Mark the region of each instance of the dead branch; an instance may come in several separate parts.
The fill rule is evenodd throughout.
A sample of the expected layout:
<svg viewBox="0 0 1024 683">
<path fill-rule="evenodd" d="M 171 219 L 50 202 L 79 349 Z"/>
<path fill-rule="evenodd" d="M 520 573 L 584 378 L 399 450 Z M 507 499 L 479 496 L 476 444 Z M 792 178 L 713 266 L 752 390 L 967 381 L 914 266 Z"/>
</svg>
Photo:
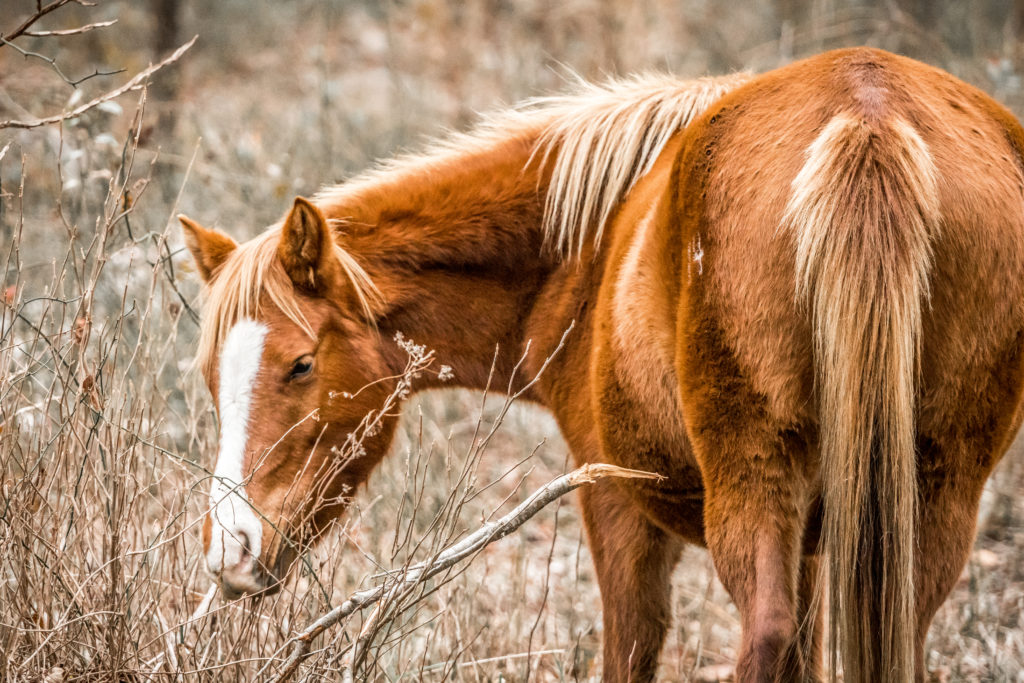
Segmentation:
<svg viewBox="0 0 1024 683">
<path fill-rule="evenodd" d="M 94 4 L 83 0 L 56 0 L 44 6 L 40 0 L 36 4 L 36 11 L 27 18 L 16 29 L 7 33 L 0 33 L 0 46 L 8 46 L 26 58 L 35 58 L 47 63 L 54 72 L 63 80 L 74 88 L 86 81 L 99 76 L 107 76 L 121 73 L 123 69 L 101 71 L 97 68 L 91 73 L 79 78 L 70 78 L 57 63 L 56 59 L 22 47 L 11 41 L 23 36 L 39 38 L 44 37 L 62 37 L 82 34 L 98 28 L 106 27 L 116 23 L 116 20 L 97 22 L 69 29 L 43 30 L 33 31 L 29 29 L 43 17 L 65 5 L 74 3 L 83 6 L 90 6 Z"/>
<path fill-rule="evenodd" d="M 69 77 L 58 64 L 54 58 L 29 50 L 24 49 L 4 38 L 0 37 L 0 45 L 7 45 L 25 57 L 38 59 L 48 64 L 61 79 L 74 88 L 86 81 L 96 77 L 116 75 L 123 72 L 125 69 L 120 69 L 105 71 L 94 69 L 92 73 L 76 79 Z"/>
<path fill-rule="evenodd" d="M 344 602 L 319 618 L 283 645 L 281 649 L 292 648 L 282 670 L 272 681 L 278 683 L 289 680 L 309 651 L 313 639 L 358 610 L 397 594 L 448 569 L 479 552 L 485 547 L 516 530 L 543 508 L 555 500 L 583 485 L 604 477 L 615 477 L 633 479 L 662 479 L 658 474 L 622 468 L 607 464 L 593 463 L 559 476 L 535 492 L 525 501 L 498 520 L 486 524 L 461 540 L 447 547 L 430 560 L 407 567 L 375 587 L 354 593 Z"/>
<path fill-rule="evenodd" d="M 69 29 L 30 31 L 24 31 L 22 35 L 33 37 L 47 37 L 79 35 L 95 29 L 108 27 L 117 23 L 117 19 L 105 21 L 96 22 Z M 15 36 L 6 36 L 4 40 L 11 40 Z"/>
<path fill-rule="evenodd" d="M 37 5 L 37 10 L 31 15 L 20 25 L 9 33 L 4 34 L 0 34 L 0 38 L 9 41 L 26 34 L 32 25 L 33 25 L 43 17 L 59 8 L 72 2 L 85 5 L 90 3 L 81 2 L 78 0 L 55 0 L 45 5 Z"/>
<path fill-rule="evenodd" d="M 161 69 L 176 61 L 194 44 L 199 36 L 195 36 L 162 61 L 143 70 L 125 84 L 75 108 L 60 114 L 48 117 L 24 120 L 10 120 L 0 121 L 0 129 L 11 128 L 29 129 L 61 122 L 81 115 L 105 102 L 116 98 L 128 92 L 140 89 L 151 76 Z"/>
</svg>

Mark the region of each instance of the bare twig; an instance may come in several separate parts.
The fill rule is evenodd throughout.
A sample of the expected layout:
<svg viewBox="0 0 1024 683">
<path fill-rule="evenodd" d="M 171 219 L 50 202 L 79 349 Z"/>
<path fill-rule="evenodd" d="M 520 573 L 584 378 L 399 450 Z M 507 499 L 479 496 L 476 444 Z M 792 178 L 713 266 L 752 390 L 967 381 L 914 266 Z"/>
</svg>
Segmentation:
<svg viewBox="0 0 1024 683">
<path fill-rule="evenodd" d="M 36 12 L 27 18 L 19 27 L 8 33 L 0 33 L 0 46 L 7 45 L 27 58 L 35 58 L 47 63 L 59 77 L 74 88 L 86 81 L 96 77 L 114 75 L 125 70 L 121 69 L 104 71 L 95 68 L 92 73 L 76 79 L 69 77 L 58 64 L 56 59 L 22 47 L 11 41 L 23 36 L 39 38 L 52 37 L 62 37 L 83 34 L 92 30 L 113 25 L 117 20 L 96 22 L 77 27 L 66 29 L 45 30 L 33 31 L 29 29 L 44 16 L 65 5 L 71 3 L 88 6 L 93 4 L 82 0 L 57 0 L 45 6 L 38 2 Z"/>
<path fill-rule="evenodd" d="M 606 464 L 595 463 L 586 465 L 558 477 L 536 491 L 525 501 L 498 520 L 486 524 L 468 536 L 446 548 L 430 560 L 410 566 L 379 585 L 353 594 L 344 602 L 319 618 L 301 632 L 286 642 L 283 648 L 291 647 L 291 651 L 274 683 L 286 681 L 294 674 L 302 660 L 308 654 L 313 639 L 360 609 L 376 603 L 443 572 L 477 553 L 492 542 L 499 540 L 517 529 L 548 504 L 583 485 L 607 476 L 634 479 L 661 479 L 659 474 L 622 468 Z"/>
<path fill-rule="evenodd" d="M 69 29 L 30 31 L 24 31 L 22 35 L 34 37 L 50 37 L 78 35 L 95 29 L 108 27 L 117 23 L 116 19 L 113 20 L 96 22 Z M 15 36 L 6 36 L 5 40 L 11 40 Z"/>
<path fill-rule="evenodd" d="M 93 72 L 77 79 L 69 77 L 61 68 L 54 58 L 32 51 L 24 49 L 4 38 L 0 37 L 0 45 L 8 45 L 26 58 L 35 58 L 47 63 L 61 79 L 74 88 L 86 81 L 96 77 L 109 76 L 122 73 L 125 69 L 119 69 L 104 71 L 95 68 Z"/>
<path fill-rule="evenodd" d="M 75 0 L 55 0 L 45 5 L 41 5 L 37 4 L 37 10 L 12 31 L 5 34 L 0 34 L 0 37 L 8 41 L 12 40 L 26 34 L 32 25 L 33 25 L 43 17 L 57 9 L 72 2 L 79 4 L 91 4 Z"/>
<path fill-rule="evenodd" d="M 10 120 L 0 121 L 0 129 L 11 128 L 29 129 L 61 122 L 79 116 L 105 102 L 116 98 L 128 92 L 139 89 L 154 73 L 176 61 L 194 44 L 198 36 L 195 36 L 162 61 L 145 69 L 123 85 L 71 110 L 49 117 L 24 120 Z"/>
</svg>

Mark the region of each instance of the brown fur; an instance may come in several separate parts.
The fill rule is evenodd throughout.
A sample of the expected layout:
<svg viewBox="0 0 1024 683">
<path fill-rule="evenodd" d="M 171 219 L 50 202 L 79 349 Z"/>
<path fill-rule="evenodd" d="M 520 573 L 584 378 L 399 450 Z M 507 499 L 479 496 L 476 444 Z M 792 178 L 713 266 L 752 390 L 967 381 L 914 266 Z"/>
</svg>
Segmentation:
<svg viewBox="0 0 1024 683">
<path fill-rule="evenodd" d="M 1024 363 L 1024 218 L 1021 129 L 1011 115 L 978 91 L 933 68 L 873 49 L 833 51 L 756 78 L 719 100 L 643 165 L 647 170 L 601 225 L 552 226 L 544 220 L 552 157 L 536 154 L 550 120 L 510 127 L 510 132 L 322 194 L 315 209 L 296 203 L 304 235 L 333 225 L 333 239 L 352 265 L 325 275 L 314 267 L 315 288 L 305 287 L 305 238 L 266 267 L 267 278 L 287 272 L 304 324 L 260 289 L 254 312 L 270 326 L 253 409 L 258 418 L 249 445 L 247 494 L 286 535 L 264 545 L 265 569 L 280 577 L 298 544 L 310 541 L 385 453 L 390 439 L 390 422 L 360 456 L 338 465 L 329 453 L 389 391 L 385 382 L 340 402 L 338 395 L 400 370 L 405 359 L 391 340 L 396 330 L 436 351 L 465 387 L 483 387 L 499 343 L 498 381 L 507 381 L 529 339 L 528 370 L 536 371 L 573 320 L 576 329 L 528 397 L 552 409 L 578 462 L 600 461 L 661 472 L 665 482 L 601 482 L 580 492 L 583 515 L 603 596 L 606 681 L 651 680 L 670 617 L 669 579 L 683 541 L 706 545 L 741 614 L 743 633 L 736 673 L 739 681 L 819 679 L 823 638 L 817 555 L 832 579 L 829 613 L 846 680 L 924 680 L 924 641 L 928 625 L 967 560 L 981 487 L 1020 424 Z M 189 225 L 191 246 L 215 293 L 223 273 L 245 271 Z M 303 353 L 316 358 L 316 373 L 300 386 L 282 380 L 291 361 Z M 317 487 L 330 504 L 311 505 L 305 493 Z M 594 221 L 606 214 L 600 206 L 583 210 Z M 380 296 L 360 297 L 372 282 Z M 266 244 L 289 244 L 270 232 Z M 551 252 L 579 254 L 567 262 Z"/>
</svg>

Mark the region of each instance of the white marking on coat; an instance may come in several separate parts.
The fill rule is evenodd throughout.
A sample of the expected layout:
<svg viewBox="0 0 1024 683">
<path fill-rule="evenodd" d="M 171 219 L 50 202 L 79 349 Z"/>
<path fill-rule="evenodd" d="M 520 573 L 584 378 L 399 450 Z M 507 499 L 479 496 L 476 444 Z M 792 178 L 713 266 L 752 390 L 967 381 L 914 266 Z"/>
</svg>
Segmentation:
<svg viewBox="0 0 1024 683">
<path fill-rule="evenodd" d="M 220 353 L 218 402 L 220 422 L 220 445 L 210 496 L 211 540 L 207 555 L 207 565 L 211 572 L 217 573 L 240 564 L 244 560 L 254 561 L 261 555 L 262 525 L 253 511 L 245 492 L 242 469 L 247 445 L 252 396 L 261 362 L 267 326 L 254 320 L 244 319 L 235 324 L 226 337 Z"/>
<path fill-rule="evenodd" d="M 702 262 L 704 255 L 704 251 L 701 245 L 700 237 L 698 234 L 696 237 L 695 243 L 691 243 L 688 248 L 688 252 L 692 262 L 697 264 L 698 271 L 698 275 L 702 275 L 703 271 L 703 266 Z M 690 276 L 690 267 L 688 263 L 688 276 Z"/>
</svg>

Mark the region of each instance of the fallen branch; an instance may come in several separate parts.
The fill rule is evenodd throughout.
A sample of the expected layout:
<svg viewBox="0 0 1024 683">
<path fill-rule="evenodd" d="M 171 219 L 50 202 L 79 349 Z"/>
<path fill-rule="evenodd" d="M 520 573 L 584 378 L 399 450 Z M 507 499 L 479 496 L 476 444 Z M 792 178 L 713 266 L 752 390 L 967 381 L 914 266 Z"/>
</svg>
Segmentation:
<svg viewBox="0 0 1024 683">
<path fill-rule="evenodd" d="M 199 36 L 195 36 L 162 61 L 140 72 L 125 84 L 69 111 L 49 117 L 24 120 L 10 120 L 0 121 L 0 129 L 11 128 L 29 129 L 46 125 L 58 123 L 79 116 L 105 102 L 116 98 L 128 92 L 141 88 L 146 80 L 156 72 L 179 59 L 195 42 Z"/>
<path fill-rule="evenodd" d="M 496 521 L 488 523 L 466 537 L 443 550 L 430 560 L 413 565 L 393 574 L 392 579 L 372 588 L 356 592 L 341 604 L 320 617 L 301 632 L 288 640 L 281 649 L 292 648 L 282 670 L 272 681 L 282 683 L 294 674 L 302 660 L 309 652 L 313 639 L 360 609 L 392 596 L 449 569 L 458 563 L 476 554 L 489 544 L 506 536 L 517 529 L 548 504 L 583 485 L 604 477 L 615 477 L 633 479 L 661 479 L 661 475 L 604 464 L 588 464 L 556 478 L 535 492 L 525 501 Z"/>
</svg>

